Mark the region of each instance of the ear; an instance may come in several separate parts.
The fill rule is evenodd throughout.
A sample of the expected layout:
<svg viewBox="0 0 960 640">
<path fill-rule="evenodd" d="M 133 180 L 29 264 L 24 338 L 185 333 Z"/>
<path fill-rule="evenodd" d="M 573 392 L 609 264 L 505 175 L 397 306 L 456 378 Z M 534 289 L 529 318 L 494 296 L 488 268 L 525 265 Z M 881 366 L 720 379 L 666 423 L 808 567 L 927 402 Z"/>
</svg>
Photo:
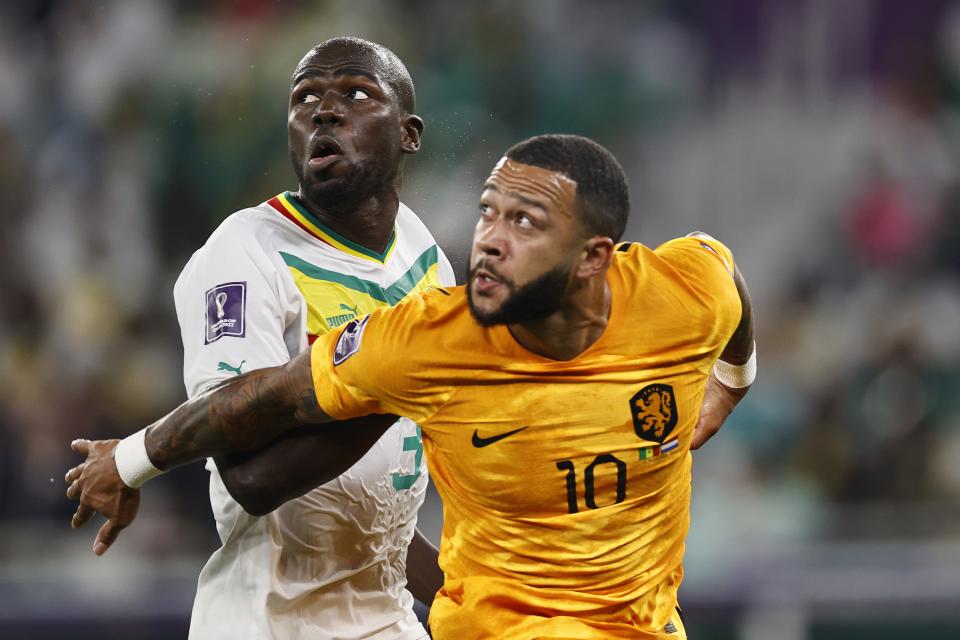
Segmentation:
<svg viewBox="0 0 960 640">
<path fill-rule="evenodd" d="M 581 251 L 580 258 L 575 270 L 576 278 L 588 279 L 603 275 L 609 268 L 614 250 L 614 242 L 610 237 L 595 236 L 585 241 Z"/>
<path fill-rule="evenodd" d="M 412 114 L 403 116 L 402 127 L 403 133 L 401 141 L 401 150 L 405 153 L 412 154 L 418 152 L 421 144 L 421 138 L 424 128 L 424 122 L 420 117 Z"/>
</svg>

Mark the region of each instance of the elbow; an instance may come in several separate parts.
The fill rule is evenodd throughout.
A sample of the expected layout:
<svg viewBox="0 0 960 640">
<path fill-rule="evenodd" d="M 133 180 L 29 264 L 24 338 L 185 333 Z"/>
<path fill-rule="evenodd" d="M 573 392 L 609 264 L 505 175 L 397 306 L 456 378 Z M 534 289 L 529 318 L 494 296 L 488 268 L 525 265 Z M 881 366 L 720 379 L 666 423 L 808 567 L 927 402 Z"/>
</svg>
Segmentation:
<svg viewBox="0 0 960 640">
<path fill-rule="evenodd" d="M 257 516 L 258 517 L 267 515 L 277 508 L 279 505 L 266 500 L 247 497 L 245 500 L 237 500 L 245 512 L 253 516 Z"/>
<path fill-rule="evenodd" d="M 253 475 L 237 473 L 234 469 L 221 474 L 225 487 L 230 494 L 248 514 L 255 516 L 264 516 L 276 509 L 282 502 L 278 501 L 266 491 L 262 483 L 258 483 Z"/>
</svg>

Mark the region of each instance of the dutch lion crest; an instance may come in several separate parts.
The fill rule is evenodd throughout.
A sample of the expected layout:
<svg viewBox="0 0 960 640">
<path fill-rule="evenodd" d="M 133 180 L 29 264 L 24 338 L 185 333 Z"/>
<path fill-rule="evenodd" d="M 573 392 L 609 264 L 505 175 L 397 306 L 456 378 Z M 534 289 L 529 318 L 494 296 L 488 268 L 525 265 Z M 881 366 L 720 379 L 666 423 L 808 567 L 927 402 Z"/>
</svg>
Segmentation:
<svg viewBox="0 0 960 640">
<path fill-rule="evenodd" d="M 632 396 L 630 403 L 630 408 L 636 434 L 643 439 L 657 442 L 662 444 L 672 432 L 677 423 L 677 412 L 675 398 L 672 387 L 666 384 L 657 383 L 648 385 Z"/>
</svg>

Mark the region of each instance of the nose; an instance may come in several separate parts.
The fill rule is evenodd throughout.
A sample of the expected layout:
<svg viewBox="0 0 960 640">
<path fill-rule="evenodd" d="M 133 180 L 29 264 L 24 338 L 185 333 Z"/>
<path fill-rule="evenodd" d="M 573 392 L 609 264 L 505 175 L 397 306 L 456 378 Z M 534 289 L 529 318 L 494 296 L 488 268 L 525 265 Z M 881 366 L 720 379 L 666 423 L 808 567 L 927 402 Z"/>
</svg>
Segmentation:
<svg viewBox="0 0 960 640">
<path fill-rule="evenodd" d="M 502 258 L 505 254 L 506 246 L 506 242 L 502 231 L 499 222 L 486 222 L 481 219 L 476 227 L 474 242 L 478 255 L 490 258 Z"/>
<path fill-rule="evenodd" d="M 340 97 L 335 91 L 326 91 L 318 102 L 313 114 L 314 121 L 318 124 L 325 124 L 336 125 L 343 119 L 343 109 Z"/>
</svg>

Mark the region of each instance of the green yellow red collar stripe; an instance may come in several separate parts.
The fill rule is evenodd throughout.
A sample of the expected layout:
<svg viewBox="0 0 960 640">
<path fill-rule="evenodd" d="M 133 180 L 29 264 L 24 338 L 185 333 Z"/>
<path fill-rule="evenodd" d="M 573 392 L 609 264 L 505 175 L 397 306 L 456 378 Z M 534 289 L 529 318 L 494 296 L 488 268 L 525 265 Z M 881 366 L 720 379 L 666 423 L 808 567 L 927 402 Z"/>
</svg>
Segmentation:
<svg viewBox="0 0 960 640">
<path fill-rule="evenodd" d="M 395 225 L 387 245 L 383 253 L 379 253 L 349 240 L 338 234 L 326 226 L 312 213 L 304 207 L 288 192 L 284 192 L 269 200 L 268 204 L 309 234 L 345 253 L 361 258 L 374 261 L 383 264 L 389 259 L 396 244 L 396 227 Z"/>
</svg>

